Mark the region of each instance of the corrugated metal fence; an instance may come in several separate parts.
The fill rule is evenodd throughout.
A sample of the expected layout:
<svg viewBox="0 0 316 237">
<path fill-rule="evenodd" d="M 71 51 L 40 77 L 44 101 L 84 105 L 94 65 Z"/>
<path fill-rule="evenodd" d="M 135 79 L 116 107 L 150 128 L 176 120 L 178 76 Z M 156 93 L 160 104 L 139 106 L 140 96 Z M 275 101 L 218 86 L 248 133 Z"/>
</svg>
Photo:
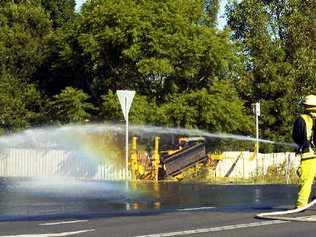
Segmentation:
<svg viewBox="0 0 316 237">
<path fill-rule="evenodd" d="M 116 168 L 112 165 L 106 164 L 106 162 L 99 161 L 97 162 L 86 159 L 82 159 L 82 157 L 75 152 L 59 150 L 33 149 L 20 149 L 11 148 L 7 149 L 0 150 L 0 177 L 48 177 L 55 176 L 59 177 L 63 176 L 79 178 L 111 180 L 125 180 L 125 170 Z"/>
<path fill-rule="evenodd" d="M 75 151 L 71 151 L 40 149 L 24 149 L 8 148 L 0 151 L 0 177 L 39 177 L 62 176 L 80 178 L 107 180 L 125 180 L 125 169 L 120 169 L 112 165 L 106 164 L 105 160 L 97 162 L 92 162 L 88 159 L 82 159 Z M 299 159 L 295 157 L 295 153 L 281 153 L 259 154 L 258 162 L 250 157 L 253 157 L 251 152 L 243 151 L 245 152 L 227 152 L 223 153 L 224 159 L 217 164 L 215 172 L 217 177 L 233 177 L 248 178 L 252 176 L 257 172 L 264 175 L 267 171 L 269 167 L 284 164 L 287 170 L 298 167 L 299 163 Z"/>
<path fill-rule="evenodd" d="M 258 173 L 259 175 L 263 175 L 267 174 L 269 166 L 270 167 L 284 166 L 286 172 L 292 169 L 297 169 L 301 160 L 293 153 L 286 152 L 284 153 L 273 153 L 263 154 L 259 153 L 257 161 L 252 152 L 246 151 L 241 152 L 223 152 L 223 160 L 219 162 L 216 168 L 216 177 L 230 177 L 249 178 L 254 176 Z"/>
</svg>

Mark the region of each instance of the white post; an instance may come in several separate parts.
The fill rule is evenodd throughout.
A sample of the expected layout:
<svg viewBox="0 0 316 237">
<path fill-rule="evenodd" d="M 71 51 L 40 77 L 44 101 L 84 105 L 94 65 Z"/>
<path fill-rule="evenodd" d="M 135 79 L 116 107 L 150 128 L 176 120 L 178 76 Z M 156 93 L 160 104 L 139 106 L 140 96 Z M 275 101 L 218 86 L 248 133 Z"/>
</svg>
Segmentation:
<svg viewBox="0 0 316 237">
<path fill-rule="evenodd" d="M 285 152 L 286 164 L 286 175 L 285 173 L 286 177 L 286 184 L 289 184 L 290 167 L 291 166 L 290 153 L 287 157 Z"/>
<path fill-rule="evenodd" d="M 118 96 L 122 111 L 126 122 L 125 137 L 125 171 L 126 185 L 128 189 L 128 181 L 129 177 L 128 166 L 128 131 L 129 121 L 128 117 L 130 108 L 135 94 L 135 91 L 123 90 L 117 90 L 117 96 Z"/>
<path fill-rule="evenodd" d="M 256 173 L 258 177 L 259 165 L 259 124 L 260 108 L 260 104 L 258 101 L 255 105 L 254 111 L 256 118 L 256 152 L 255 150 L 256 154 Z"/>
<path fill-rule="evenodd" d="M 125 138 L 125 163 L 126 167 L 125 165 L 126 175 L 126 180 L 128 180 L 129 179 L 128 174 L 128 157 L 129 151 L 128 153 L 129 139 L 128 129 L 129 125 L 129 117 L 127 112 L 126 117 Z M 126 105 L 127 98 L 125 98 L 125 107 Z M 126 112 L 126 107 L 125 110 Z"/>
<path fill-rule="evenodd" d="M 259 160 L 258 161 L 259 157 L 258 158 L 259 151 L 259 130 L 258 119 L 258 115 L 256 112 L 256 164 L 257 175 L 258 177 L 258 172 L 259 166 L 258 168 L 259 164 L 258 166 Z"/>
</svg>

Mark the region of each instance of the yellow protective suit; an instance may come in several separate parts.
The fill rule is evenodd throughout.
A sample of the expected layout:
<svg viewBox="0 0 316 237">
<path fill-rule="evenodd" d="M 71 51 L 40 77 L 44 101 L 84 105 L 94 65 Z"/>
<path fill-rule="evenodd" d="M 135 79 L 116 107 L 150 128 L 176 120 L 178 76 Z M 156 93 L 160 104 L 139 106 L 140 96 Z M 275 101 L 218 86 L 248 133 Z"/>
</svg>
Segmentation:
<svg viewBox="0 0 316 237">
<path fill-rule="evenodd" d="M 303 207 L 308 204 L 315 175 L 316 175 L 316 160 L 315 158 L 311 158 L 309 159 L 301 160 L 301 163 L 298 172 L 300 176 L 299 183 L 299 190 L 296 205 L 297 208 Z"/>
<path fill-rule="evenodd" d="M 296 203 L 296 208 L 304 207 L 304 206 L 308 204 L 314 179 L 316 174 L 316 156 L 314 151 L 310 148 L 309 151 L 306 151 L 300 155 L 301 157 L 301 161 L 300 166 L 298 170 L 299 180 L 299 188 L 298 197 Z M 310 115 L 301 115 L 305 123 L 306 127 L 306 131 L 307 139 L 311 139 L 312 133 L 313 121 Z"/>
</svg>

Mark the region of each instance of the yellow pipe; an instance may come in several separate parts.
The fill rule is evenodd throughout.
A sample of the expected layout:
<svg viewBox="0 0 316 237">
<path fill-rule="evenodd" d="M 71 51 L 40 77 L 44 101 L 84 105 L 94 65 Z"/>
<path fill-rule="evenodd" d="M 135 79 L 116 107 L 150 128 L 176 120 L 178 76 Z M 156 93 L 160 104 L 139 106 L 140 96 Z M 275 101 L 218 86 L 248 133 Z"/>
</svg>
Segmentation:
<svg viewBox="0 0 316 237">
<path fill-rule="evenodd" d="M 159 154 L 159 143 L 160 137 L 155 137 L 155 143 L 154 152 L 155 154 Z"/>
<path fill-rule="evenodd" d="M 155 137 L 154 150 L 153 158 L 154 164 L 154 177 L 155 181 L 158 181 L 158 172 L 160 164 L 159 146 L 159 143 L 160 137 Z"/>
<path fill-rule="evenodd" d="M 130 162 L 132 177 L 133 180 L 136 180 L 137 178 L 138 163 L 137 148 L 137 137 L 132 137 L 132 148 Z"/>
<path fill-rule="evenodd" d="M 137 147 L 137 137 L 133 137 L 132 140 L 132 150 L 135 151 L 136 151 Z"/>
</svg>

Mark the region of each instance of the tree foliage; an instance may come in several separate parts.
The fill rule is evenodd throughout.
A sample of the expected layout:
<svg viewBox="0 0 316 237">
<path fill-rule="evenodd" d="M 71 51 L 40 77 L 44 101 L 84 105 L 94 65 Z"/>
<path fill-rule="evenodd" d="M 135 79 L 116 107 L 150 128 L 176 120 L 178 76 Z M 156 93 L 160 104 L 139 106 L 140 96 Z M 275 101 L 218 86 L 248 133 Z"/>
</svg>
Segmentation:
<svg viewBox="0 0 316 237">
<path fill-rule="evenodd" d="M 213 132 L 235 133 L 249 135 L 255 133 L 251 104 L 261 101 L 260 138 L 289 141 L 292 122 L 297 111 L 296 103 L 300 97 L 308 93 L 316 93 L 314 86 L 316 75 L 315 52 L 315 1 L 290 0 L 284 1 L 273 0 L 265 1 L 253 0 L 231 1 L 227 8 L 228 27 L 222 31 L 216 28 L 220 1 L 216 0 L 141 0 L 91 0 L 85 2 L 80 12 L 74 10 L 75 0 L 14 0 L 0 2 L 0 126 L 3 130 L 15 130 L 47 123 L 81 122 L 87 119 L 95 121 L 122 121 L 123 117 L 115 91 L 119 89 L 132 89 L 137 92 L 129 116 L 132 123 L 175 127 L 198 128 Z"/>
<path fill-rule="evenodd" d="M 129 119 L 132 123 L 137 124 L 144 124 L 161 125 L 165 123 L 161 120 L 162 116 L 159 115 L 159 109 L 155 101 L 151 101 L 148 97 L 136 94 L 131 107 L 129 114 Z M 100 116 L 104 119 L 110 121 L 123 121 L 124 119 L 119 101 L 117 95 L 110 90 L 106 95 L 102 96 L 103 102 L 100 108 Z"/>
<path fill-rule="evenodd" d="M 62 27 L 69 21 L 73 19 L 75 16 L 74 10 L 75 8 L 75 0 L 41 0 L 41 4 L 45 10 L 49 15 L 52 22 L 52 24 L 53 28 Z"/>
<path fill-rule="evenodd" d="M 240 85 L 241 95 L 250 103 L 260 101 L 262 105 L 262 110 L 261 125 L 263 132 L 263 136 L 275 140 L 281 137 L 285 138 L 290 136 L 291 124 L 296 116 L 297 106 L 295 106 L 299 100 L 299 97 L 309 93 L 315 93 L 315 44 L 315 1 L 302 1 L 298 0 L 280 1 L 275 0 L 269 1 L 245 0 L 240 3 L 235 1 L 228 9 L 229 17 L 228 23 L 233 31 L 233 39 L 242 45 L 241 55 L 245 55 L 245 66 L 247 73 L 242 77 Z"/>
<path fill-rule="evenodd" d="M 81 122 L 85 121 L 85 120 L 90 118 L 90 112 L 95 108 L 91 103 L 87 102 L 89 96 L 82 91 L 71 87 L 67 87 L 59 94 L 54 96 L 52 101 L 49 104 L 52 109 L 51 114 L 54 120 L 62 123 Z"/>
<path fill-rule="evenodd" d="M 41 94 L 36 83 L 33 83 L 32 76 L 46 59 L 48 47 L 46 43 L 51 32 L 49 19 L 41 7 L 28 1 L 5 1 L 0 3 L 0 78 L 1 128 L 7 131 L 20 129 L 40 124 L 43 120 L 43 105 L 45 102 L 45 97 L 41 98 Z"/>
<path fill-rule="evenodd" d="M 2 131 L 8 131 L 17 130 L 40 124 L 42 120 L 41 116 L 41 112 L 43 112 L 43 100 L 36 87 L 34 84 L 29 84 L 22 82 L 17 78 L 6 72 L 1 72 L 0 77 L 0 127 Z"/>
<path fill-rule="evenodd" d="M 234 87 L 228 82 L 215 81 L 208 90 L 206 88 L 196 91 L 192 91 L 191 93 L 181 94 L 175 94 L 170 98 L 170 102 L 165 104 L 162 108 L 164 114 L 168 117 L 167 121 L 171 122 L 170 126 L 205 129 L 211 132 L 246 133 L 252 132 L 251 125 L 251 119 L 247 112 Z"/>
<path fill-rule="evenodd" d="M 50 34 L 50 21 L 42 8 L 27 1 L 24 3 L 14 3 L 8 1 L 0 5 L 0 64 L 2 69 L 20 78 L 31 81 L 30 80 L 33 74 L 43 62 L 47 56 L 47 45 L 46 43 Z"/>
<path fill-rule="evenodd" d="M 156 1 L 151 0 L 143 1 L 109 0 L 111 1 L 92 1 L 87 3 L 84 8 L 80 20 L 79 44 L 83 50 L 84 60 L 88 62 L 88 70 L 90 74 L 91 81 L 97 94 L 110 89 L 114 91 L 120 88 L 140 89 L 144 95 L 154 95 L 159 101 L 163 101 L 169 93 L 177 93 L 189 90 L 200 89 L 206 86 L 215 78 L 227 79 L 232 77 L 239 64 L 239 60 L 234 53 L 234 46 L 228 39 L 227 33 L 218 31 L 205 23 L 208 17 L 203 8 L 203 1 L 178 0 Z"/>
<path fill-rule="evenodd" d="M 246 109 L 233 86 L 230 82 L 223 81 L 215 81 L 208 89 L 204 88 L 197 91 L 193 91 L 183 94 L 174 94 L 169 98 L 167 102 L 159 105 L 154 101 L 145 96 L 137 95 L 134 98 L 129 117 L 131 122 L 138 124 L 150 124 L 171 127 L 194 128 L 205 129 L 212 132 L 250 133 L 254 131 L 251 127 L 252 119 L 247 113 Z M 117 96 L 111 90 L 107 95 L 103 96 L 103 105 L 101 108 L 101 115 L 107 120 L 113 121 L 124 120 Z"/>
</svg>

